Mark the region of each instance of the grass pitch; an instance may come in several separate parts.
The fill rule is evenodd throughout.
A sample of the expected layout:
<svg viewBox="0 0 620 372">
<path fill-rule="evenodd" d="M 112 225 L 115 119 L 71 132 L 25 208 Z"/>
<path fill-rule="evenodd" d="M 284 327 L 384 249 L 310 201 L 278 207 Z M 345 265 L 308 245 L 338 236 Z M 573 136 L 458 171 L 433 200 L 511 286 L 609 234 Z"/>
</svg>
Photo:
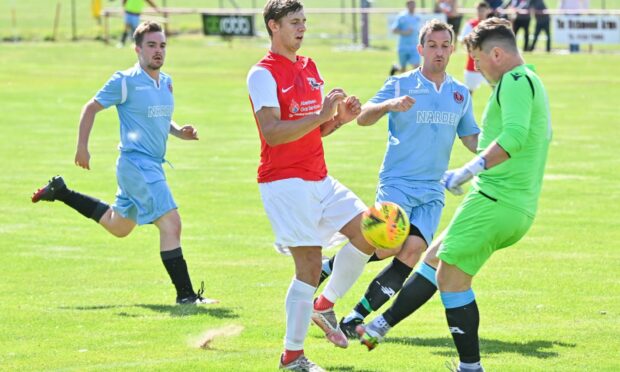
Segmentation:
<svg viewBox="0 0 620 372">
<path fill-rule="evenodd" d="M 0 220 L 2 276 L 0 283 L 0 370 L 61 370 L 260 371 L 275 370 L 284 332 L 284 296 L 294 271 L 289 258 L 276 254 L 271 247 L 272 233 L 261 204 L 255 179 L 259 144 L 244 81 L 248 70 L 265 52 L 267 41 L 259 39 L 223 44 L 211 39 L 185 37 L 170 40 L 166 70 L 173 76 L 176 101 L 175 120 L 180 123 L 192 122 L 199 128 L 200 142 L 183 142 L 170 137 L 167 174 L 183 220 L 183 247 L 194 283 L 206 282 L 207 295 L 222 300 L 220 305 L 186 309 L 174 306 L 174 292 L 159 258 L 157 230 L 151 226 L 137 228 L 129 238 L 117 239 L 60 203 L 33 205 L 28 196 L 54 174 L 62 174 L 70 187 L 111 202 L 115 191 L 114 167 L 119 128 L 114 108 L 99 114 L 91 138 L 91 172 L 73 166 L 79 111 L 115 70 L 130 67 L 136 59 L 131 48 L 117 49 L 94 43 L 73 43 L 4 45 L 0 58 L 0 97 L 2 116 L 0 155 L 5 165 L 0 196 Z M 620 62 L 618 55 L 533 55 L 525 57 L 537 66 L 550 94 L 554 134 L 540 208 L 534 227 L 520 243 L 495 255 L 473 283 L 481 311 L 481 343 L 484 366 L 490 371 L 619 371 L 620 324 L 619 246 L 620 228 L 616 206 L 620 203 L 617 125 L 620 121 L 620 78 L 614 72 Z M 446 360 L 457 358 L 438 296 L 394 329 L 384 344 L 371 353 L 354 343 L 345 351 L 327 344 L 318 328 L 311 326 L 306 344 L 307 355 L 329 371 L 441 371 Z M 369 129 L 348 125 L 324 140 L 330 173 L 371 203 L 386 142 L 386 119 Z M 380 87 L 395 56 L 393 51 L 350 52 L 312 41 L 300 51 L 315 58 L 329 88 L 340 86 L 366 100 Z M 369 281 L 385 264 L 372 262 L 351 292 L 336 305 L 339 316 L 345 315 L 363 293 Z M 449 71 L 460 79 L 465 58 L 461 48 L 453 58 Z M 478 119 L 490 91 L 486 86 L 475 93 L 475 111 Z M 446 225 L 460 199 L 449 195 L 441 226 Z M 452 164 L 461 165 L 471 157 L 457 142 Z M 212 337 L 207 350 L 196 347 L 205 335 Z"/>
</svg>

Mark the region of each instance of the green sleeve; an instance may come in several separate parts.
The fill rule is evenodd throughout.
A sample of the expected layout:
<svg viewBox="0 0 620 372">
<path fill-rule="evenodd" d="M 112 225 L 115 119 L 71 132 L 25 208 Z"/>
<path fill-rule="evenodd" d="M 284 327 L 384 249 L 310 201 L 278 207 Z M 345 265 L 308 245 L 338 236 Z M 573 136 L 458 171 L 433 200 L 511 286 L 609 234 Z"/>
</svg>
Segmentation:
<svg viewBox="0 0 620 372">
<path fill-rule="evenodd" d="M 516 72 L 504 74 L 501 83 L 501 88 L 498 92 L 498 99 L 501 109 L 503 128 L 497 139 L 497 143 L 510 155 L 520 151 L 527 140 L 530 128 L 530 122 L 534 96 L 534 87 L 527 75 Z"/>
</svg>

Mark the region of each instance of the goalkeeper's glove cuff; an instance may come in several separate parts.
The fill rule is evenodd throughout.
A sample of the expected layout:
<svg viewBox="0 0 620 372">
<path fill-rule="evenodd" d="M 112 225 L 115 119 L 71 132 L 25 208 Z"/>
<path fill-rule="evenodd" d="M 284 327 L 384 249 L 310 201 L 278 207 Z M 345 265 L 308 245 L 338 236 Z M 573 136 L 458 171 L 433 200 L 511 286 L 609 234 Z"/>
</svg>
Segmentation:
<svg viewBox="0 0 620 372">
<path fill-rule="evenodd" d="M 463 168 L 465 169 L 474 176 L 478 175 L 478 174 L 486 169 L 486 161 L 484 157 L 480 156 L 477 156 L 469 162 L 464 165 Z"/>
</svg>

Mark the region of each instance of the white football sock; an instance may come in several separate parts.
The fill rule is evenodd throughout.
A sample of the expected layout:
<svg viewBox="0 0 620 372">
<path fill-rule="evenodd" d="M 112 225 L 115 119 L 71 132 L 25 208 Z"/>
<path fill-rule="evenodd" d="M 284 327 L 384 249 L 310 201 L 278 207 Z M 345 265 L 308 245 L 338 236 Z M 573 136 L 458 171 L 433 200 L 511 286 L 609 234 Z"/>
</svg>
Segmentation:
<svg viewBox="0 0 620 372">
<path fill-rule="evenodd" d="M 482 366 L 480 361 L 473 363 L 469 363 L 459 362 L 459 372 L 460 370 L 467 371 L 479 371 L 484 372 L 484 368 Z"/>
<path fill-rule="evenodd" d="M 284 342 L 285 349 L 290 350 L 302 350 L 304 342 L 310 323 L 311 315 L 313 311 L 313 298 L 316 288 L 310 285 L 300 281 L 294 278 L 291 283 L 288 290 L 285 302 L 286 312 L 286 334 Z"/>
<path fill-rule="evenodd" d="M 380 315 L 377 317 L 368 325 L 367 330 L 371 330 L 382 337 L 384 337 L 391 328 L 391 327 L 384 318 L 383 315 Z"/>
<path fill-rule="evenodd" d="M 334 303 L 346 293 L 356 281 L 362 273 L 364 268 L 370 257 L 371 256 L 361 252 L 349 242 L 336 254 L 332 273 L 322 294 L 330 302 Z"/>
</svg>

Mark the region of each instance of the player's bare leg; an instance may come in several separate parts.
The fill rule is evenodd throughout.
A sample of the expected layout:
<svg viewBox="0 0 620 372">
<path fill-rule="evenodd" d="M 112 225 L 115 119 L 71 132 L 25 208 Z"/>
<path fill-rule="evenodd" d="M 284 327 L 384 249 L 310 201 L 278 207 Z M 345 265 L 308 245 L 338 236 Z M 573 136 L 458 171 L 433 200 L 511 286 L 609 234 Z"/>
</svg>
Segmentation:
<svg viewBox="0 0 620 372">
<path fill-rule="evenodd" d="M 117 237 L 125 237 L 130 234 L 136 225 L 136 224 L 133 220 L 125 218 L 118 213 L 113 210 L 113 208 L 109 208 L 104 214 L 100 220 L 99 219 L 99 224 L 103 226 L 108 232 Z"/>
</svg>

